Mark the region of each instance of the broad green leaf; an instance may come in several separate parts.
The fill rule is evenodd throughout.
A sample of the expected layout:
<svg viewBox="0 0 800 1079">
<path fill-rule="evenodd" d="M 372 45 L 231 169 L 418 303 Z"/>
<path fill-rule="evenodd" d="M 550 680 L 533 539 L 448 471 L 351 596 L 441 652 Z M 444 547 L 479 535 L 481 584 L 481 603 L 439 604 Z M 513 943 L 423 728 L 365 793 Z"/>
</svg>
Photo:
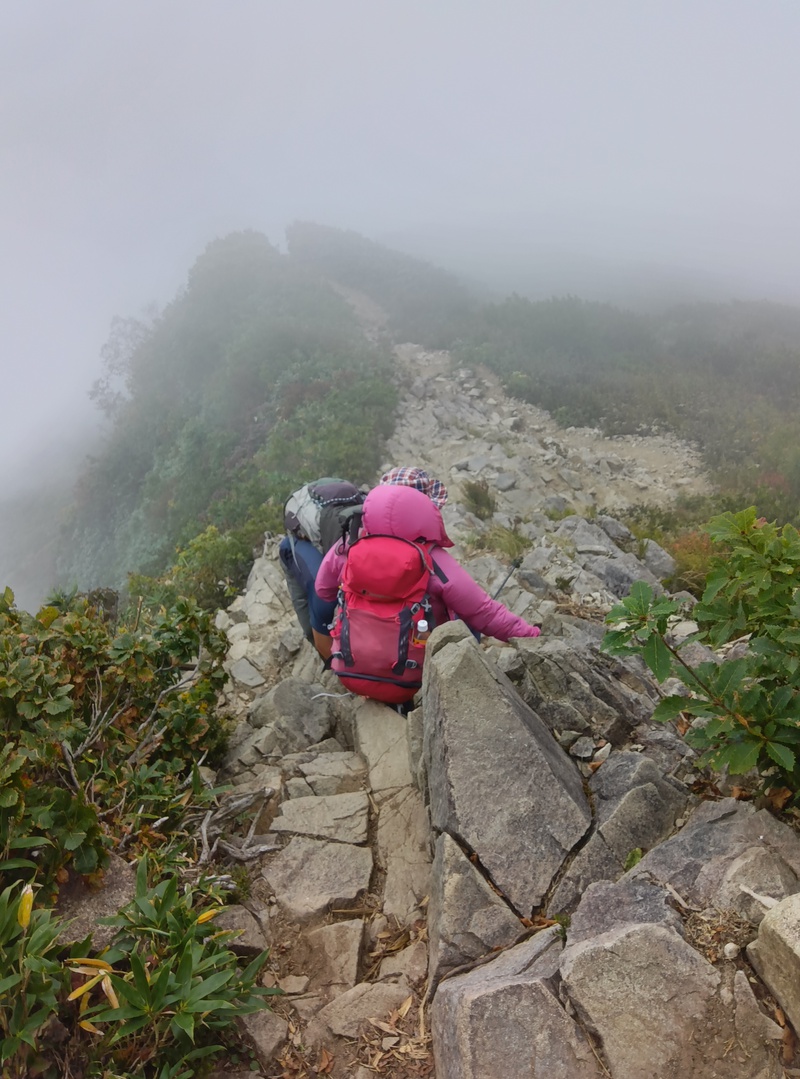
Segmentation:
<svg viewBox="0 0 800 1079">
<path fill-rule="evenodd" d="M 172 1017 L 172 1027 L 177 1029 L 178 1037 L 182 1031 L 193 1041 L 194 1039 L 194 1031 L 195 1021 L 194 1016 L 185 1012 L 179 1011 Z"/>
<path fill-rule="evenodd" d="M 20 858 L 0 860 L 0 873 L 15 869 L 38 869 L 36 863 L 30 860 Z"/>
<path fill-rule="evenodd" d="M 148 1014 L 142 1014 L 140 1010 L 133 1008 L 122 1006 L 118 1009 L 106 1008 L 96 1014 L 89 1013 L 93 1022 L 120 1022 L 120 1027 L 109 1041 L 111 1045 L 135 1032 L 153 1024 L 153 1017 Z"/>
<path fill-rule="evenodd" d="M 659 682 L 663 681 L 670 675 L 672 667 L 672 656 L 660 636 L 652 635 L 643 646 L 642 655 L 643 660 L 651 670 Z"/>
<path fill-rule="evenodd" d="M 208 1013 L 216 1011 L 227 1011 L 238 1010 L 238 1006 L 231 1001 L 220 998 L 202 998 L 199 1000 L 194 1000 L 186 1003 L 186 1010 L 197 1013 Z"/>
<path fill-rule="evenodd" d="M 775 712 L 783 712 L 787 710 L 790 703 L 796 695 L 796 691 L 794 687 L 790 686 L 780 686 L 772 695 L 770 702 L 771 709 Z"/>
<path fill-rule="evenodd" d="M 269 957 L 269 950 L 263 951 L 251 961 L 242 973 L 241 980 L 246 984 L 254 981 L 259 972 Z"/>
<path fill-rule="evenodd" d="M 656 722 L 666 722 L 674 718 L 685 710 L 689 699 L 685 696 L 673 695 L 665 698 L 661 700 L 653 712 L 652 719 Z"/>
<path fill-rule="evenodd" d="M 759 740 L 734 743 L 725 747 L 717 757 L 728 764 L 729 771 L 733 774 L 744 774 L 756 766 L 760 753 L 762 744 Z"/>
<path fill-rule="evenodd" d="M 662 598 L 653 603 L 650 609 L 649 614 L 654 617 L 669 616 L 676 614 L 680 608 L 680 604 L 675 601 Z"/>
<path fill-rule="evenodd" d="M 749 717 L 759 712 L 761 708 L 765 694 L 765 689 L 761 684 L 757 683 L 750 686 L 738 697 L 738 711 Z"/>
<path fill-rule="evenodd" d="M 728 717 L 710 718 L 702 728 L 702 733 L 708 740 L 715 739 L 722 735 L 729 735 L 734 726 L 734 721 Z"/>
<path fill-rule="evenodd" d="M 636 649 L 631 644 L 632 632 L 627 630 L 620 631 L 607 631 L 601 643 L 601 650 L 609 654 L 624 654 Z"/>
<path fill-rule="evenodd" d="M 630 612 L 640 615 L 646 615 L 648 612 L 653 599 L 653 592 L 652 587 L 643 581 L 637 581 L 632 585 L 629 596 L 627 598 Z"/>
<path fill-rule="evenodd" d="M 14 973 L 4 978 L 0 978 L 0 994 L 2 994 L 19 983 L 22 979 L 22 975 L 18 973 Z"/>
<path fill-rule="evenodd" d="M 137 897 L 145 896 L 147 890 L 147 885 L 148 863 L 147 857 L 143 857 L 139 863 L 136 876 L 136 893 Z"/>
<path fill-rule="evenodd" d="M 53 841 L 44 836 L 22 836 L 10 840 L 7 845 L 11 849 L 34 849 L 46 846 L 54 846 Z"/>
<path fill-rule="evenodd" d="M 5 779 L 9 778 L 25 766 L 30 757 L 30 752 L 17 746 L 12 743 L 7 743 L 0 752 L 0 776 Z M 14 756 L 13 759 L 9 760 L 13 752 Z"/>
<path fill-rule="evenodd" d="M 627 621 L 630 615 L 630 611 L 622 604 L 616 604 L 611 609 L 606 616 L 604 621 L 608 624 L 612 624 L 618 621 L 623 620 Z"/>
<path fill-rule="evenodd" d="M 624 867 L 626 872 L 636 866 L 641 860 L 643 856 L 643 852 L 642 848 L 633 848 L 628 854 L 625 860 Z"/>
<path fill-rule="evenodd" d="M 52 624 L 59 616 L 61 612 L 56 607 L 50 606 L 45 606 L 39 610 L 36 616 L 37 620 L 46 628 L 49 628 Z"/>
<path fill-rule="evenodd" d="M 755 511 L 753 508 L 752 517 L 741 519 L 745 515 L 735 515 L 729 512 L 713 517 L 704 527 L 714 541 L 718 543 L 730 542 L 737 543 L 741 540 L 743 531 L 752 524 L 755 519 Z"/>
<path fill-rule="evenodd" d="M 73 707 L 71 699 L 67 697 L 61 697 L 57 698 L 52 698 L 44 704 L 43 709 L 48 715 L 58 715 L 68 711 Z"/>
<path fill-rule="evenodd" d="M 145 965 L 138 951 L 132 951 L 129 956 L 129 960 L 135 986 L 138 992 L 145 998 L 149 997 L 150 984 L 148 981 Z"/>
<path fill-rule="evenodd" d="M 715 598 L 719 592 L 728 582 L 728 574 L 723 570 L 718 570 L 711 573 L 707 578 L 706 585 L 702 598 L 702 605 L 709 604 Z"/>
<path fill-rule="evenodd" d="M 718 667 L 714 678 L 712 688 L 721 698 L 734 686 L 740 683 L 747 673 L 750 665 L 747 659 L 742 658 L 725 662 Z"/>
<path fill-rule="evenodd" d="M 795 754 L 792 750 L 777 742 L 768 742 L 766 745 L 766 750 L 769 756 L 782 768 L 789 773 L 794 770 L 796 758 Z"/>
<path fill-rule="evenodd" d="M 87 874 L 92 872 L 98 867 L 98 853 L 93 847 L 83 846 L 76 850 L 73 862 L 74 867 L 77 872 L 81 874 Z"/>
<path fill-rule="evenodd" d="M 188 1000 L 194 1002 L 207 998 L 214 992 L 228 983 L 232 979 L 234 972 L 232 968 L 228 968 L 203 980 L 200 984 L 193 987 L 189 995 Z"/>
</svg>

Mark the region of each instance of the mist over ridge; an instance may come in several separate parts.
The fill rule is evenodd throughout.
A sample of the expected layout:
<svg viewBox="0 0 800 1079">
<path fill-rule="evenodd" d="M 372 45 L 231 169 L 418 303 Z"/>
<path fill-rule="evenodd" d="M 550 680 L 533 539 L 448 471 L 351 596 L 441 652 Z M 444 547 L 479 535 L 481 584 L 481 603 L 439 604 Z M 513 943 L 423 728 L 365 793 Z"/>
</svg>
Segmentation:
<svg viewBox="0 0 800 1079">
<path fill-rule="evenodd" d="M 677 245 L 676 237 L 647 238 L 644 227 L 620 223 L 615 234 L 611 222 L 606 222 L 603 234 L 593 235 L 589 226 L 583 236 L 575 224 L 521 216 L 513 221 L 503 216 L 492 222 L 469 222 L 458 226 L 432 223 L 382 232 L 374 238 L 390 247 L 431 262 L 457 274 L 492 299 L 515 293 L 537 300 L 568 295 L 634 309 L 662 311 L 675 304 L 691 302 L 728 302 L 738 300 L 763 300 L 794 305 L 800 304 L 800 278 L 786 262 L 767 253 L 745 265 L 738 264 L 732 244 L 721 235 L 707 240 L 707 249 L 695 252 Z M 697 222 L 680 221 L 675 224 L 685 236 Z M 653 221 L 653 230 L 668 231 L 668 222 Z"/>
<path fill-rule="evenodd" d="M 142 0 L 132 7 L 85 0 L 79 6 L 44 0 L 36 5 L 6 5 L 0 16 L 0 131 L 3 149 L 0 189 L 6 211 L 0 220 L 0 349 L 4 421 L 0 428 L 0 504 L 11 521 L 20 511 L 19 493 L 57 481 L 57 469 L 75 472 L 99 425 L 86 393 L 101 371 L 100 354 L 114 317 L 135 318 L 152 302 L 161 310 L 172 302 L 190 266 L 211 240 L 252 228 L 285 252 L 285 229 L 300 219 L 354 232 L 457 274 L 479 298 L 576 296 L 651 313 L 677 302 L 748 300 L 800 303 L 800 224 L 796 211 L 800 153 L 791 134 L 800 76 L 794 53 L 800 30 L 800 9 L 777 0 L 677 0 L 666 8 L 619 0 L 598 6 L 510 0 L 502 5 L 344 0 L 331 7 L 300 0 L 290 5 L 251 0 L 223 7 L 218 0 Z"/>
</svg>

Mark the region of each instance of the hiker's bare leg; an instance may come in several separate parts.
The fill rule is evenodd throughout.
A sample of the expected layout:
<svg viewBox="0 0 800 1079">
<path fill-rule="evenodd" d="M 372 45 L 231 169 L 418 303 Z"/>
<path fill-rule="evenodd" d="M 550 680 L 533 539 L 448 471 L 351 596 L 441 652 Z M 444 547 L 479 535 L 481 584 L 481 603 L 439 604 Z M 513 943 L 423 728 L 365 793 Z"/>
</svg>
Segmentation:
<svg viewBox="0 0 800 1079">
<path fill-rule="evenodd" d="M 330 657 L 332 646 L 332 637 L 322 634 L 312 628 L 313 642 L 321 657 L 326 660 Z"/>
</svg>

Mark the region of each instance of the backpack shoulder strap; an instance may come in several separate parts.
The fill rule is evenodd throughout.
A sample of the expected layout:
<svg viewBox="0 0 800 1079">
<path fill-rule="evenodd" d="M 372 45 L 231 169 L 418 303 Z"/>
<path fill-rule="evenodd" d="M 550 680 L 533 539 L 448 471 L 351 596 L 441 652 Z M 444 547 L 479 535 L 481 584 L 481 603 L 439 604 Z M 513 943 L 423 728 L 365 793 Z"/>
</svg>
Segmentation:
<svg viewBox="0 0 800 1079">
<path fill-rule="evenodd" d="M 356 508 L 345 521 L 342 528 L 341 540 L 346 550 L 358 540 L 363 521 L 363 508 Z"/>
</svg>

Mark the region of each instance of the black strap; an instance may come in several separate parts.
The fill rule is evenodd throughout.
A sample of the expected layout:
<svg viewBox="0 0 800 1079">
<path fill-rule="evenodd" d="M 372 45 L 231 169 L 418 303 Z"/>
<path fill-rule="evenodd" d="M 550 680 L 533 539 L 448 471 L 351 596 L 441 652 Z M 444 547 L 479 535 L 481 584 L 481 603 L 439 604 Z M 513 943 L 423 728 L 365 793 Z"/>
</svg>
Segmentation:
<svg viewBox="0 0 800 1079">
<path fill-rule="evenodd" d="M 404 681 L 396 680 L 391 678 L 339 670 L 334 673 L 341 678 L 386 684 L 392 685 L 406 689 L 420 689 L 423 681 Z"/>
<path fill-rule="evenodd" d="M 339 597 L 340 611 L 339 615 L 340 625 L 340 652 L 342 660 L 346 666 L 350 667 L 354 666 L 355 662 L 352 653 L 350 639 L 350 629 L 349 620 L 347 616 L 346 601 L 340 589 Z"/>
<path fill-rule="evenodd" d="M 410 608 L 404 606 L 399 615 L 399 621 L 400 629 L 398 641 L 398 655 L 396 663 L 392 667 L 392 672 L 396 675 L 400 675 L 405 671 L 407 663 L 412 625 L 412 612 Z"/>
<path fill-rule="evenodd" d="M 448 583 L 449 579 L 439 565 L 432 558 L 433 571 L 437 578 L 444 584 Z"/>
<path fill-rule="evenodd" d="M 353 545 L 358 538 L 362 526 L 363 516 L 363 508 L 356 508 L 343 524 L 341 538 L 343 545 L 345 549 Z"/>
</svg>

